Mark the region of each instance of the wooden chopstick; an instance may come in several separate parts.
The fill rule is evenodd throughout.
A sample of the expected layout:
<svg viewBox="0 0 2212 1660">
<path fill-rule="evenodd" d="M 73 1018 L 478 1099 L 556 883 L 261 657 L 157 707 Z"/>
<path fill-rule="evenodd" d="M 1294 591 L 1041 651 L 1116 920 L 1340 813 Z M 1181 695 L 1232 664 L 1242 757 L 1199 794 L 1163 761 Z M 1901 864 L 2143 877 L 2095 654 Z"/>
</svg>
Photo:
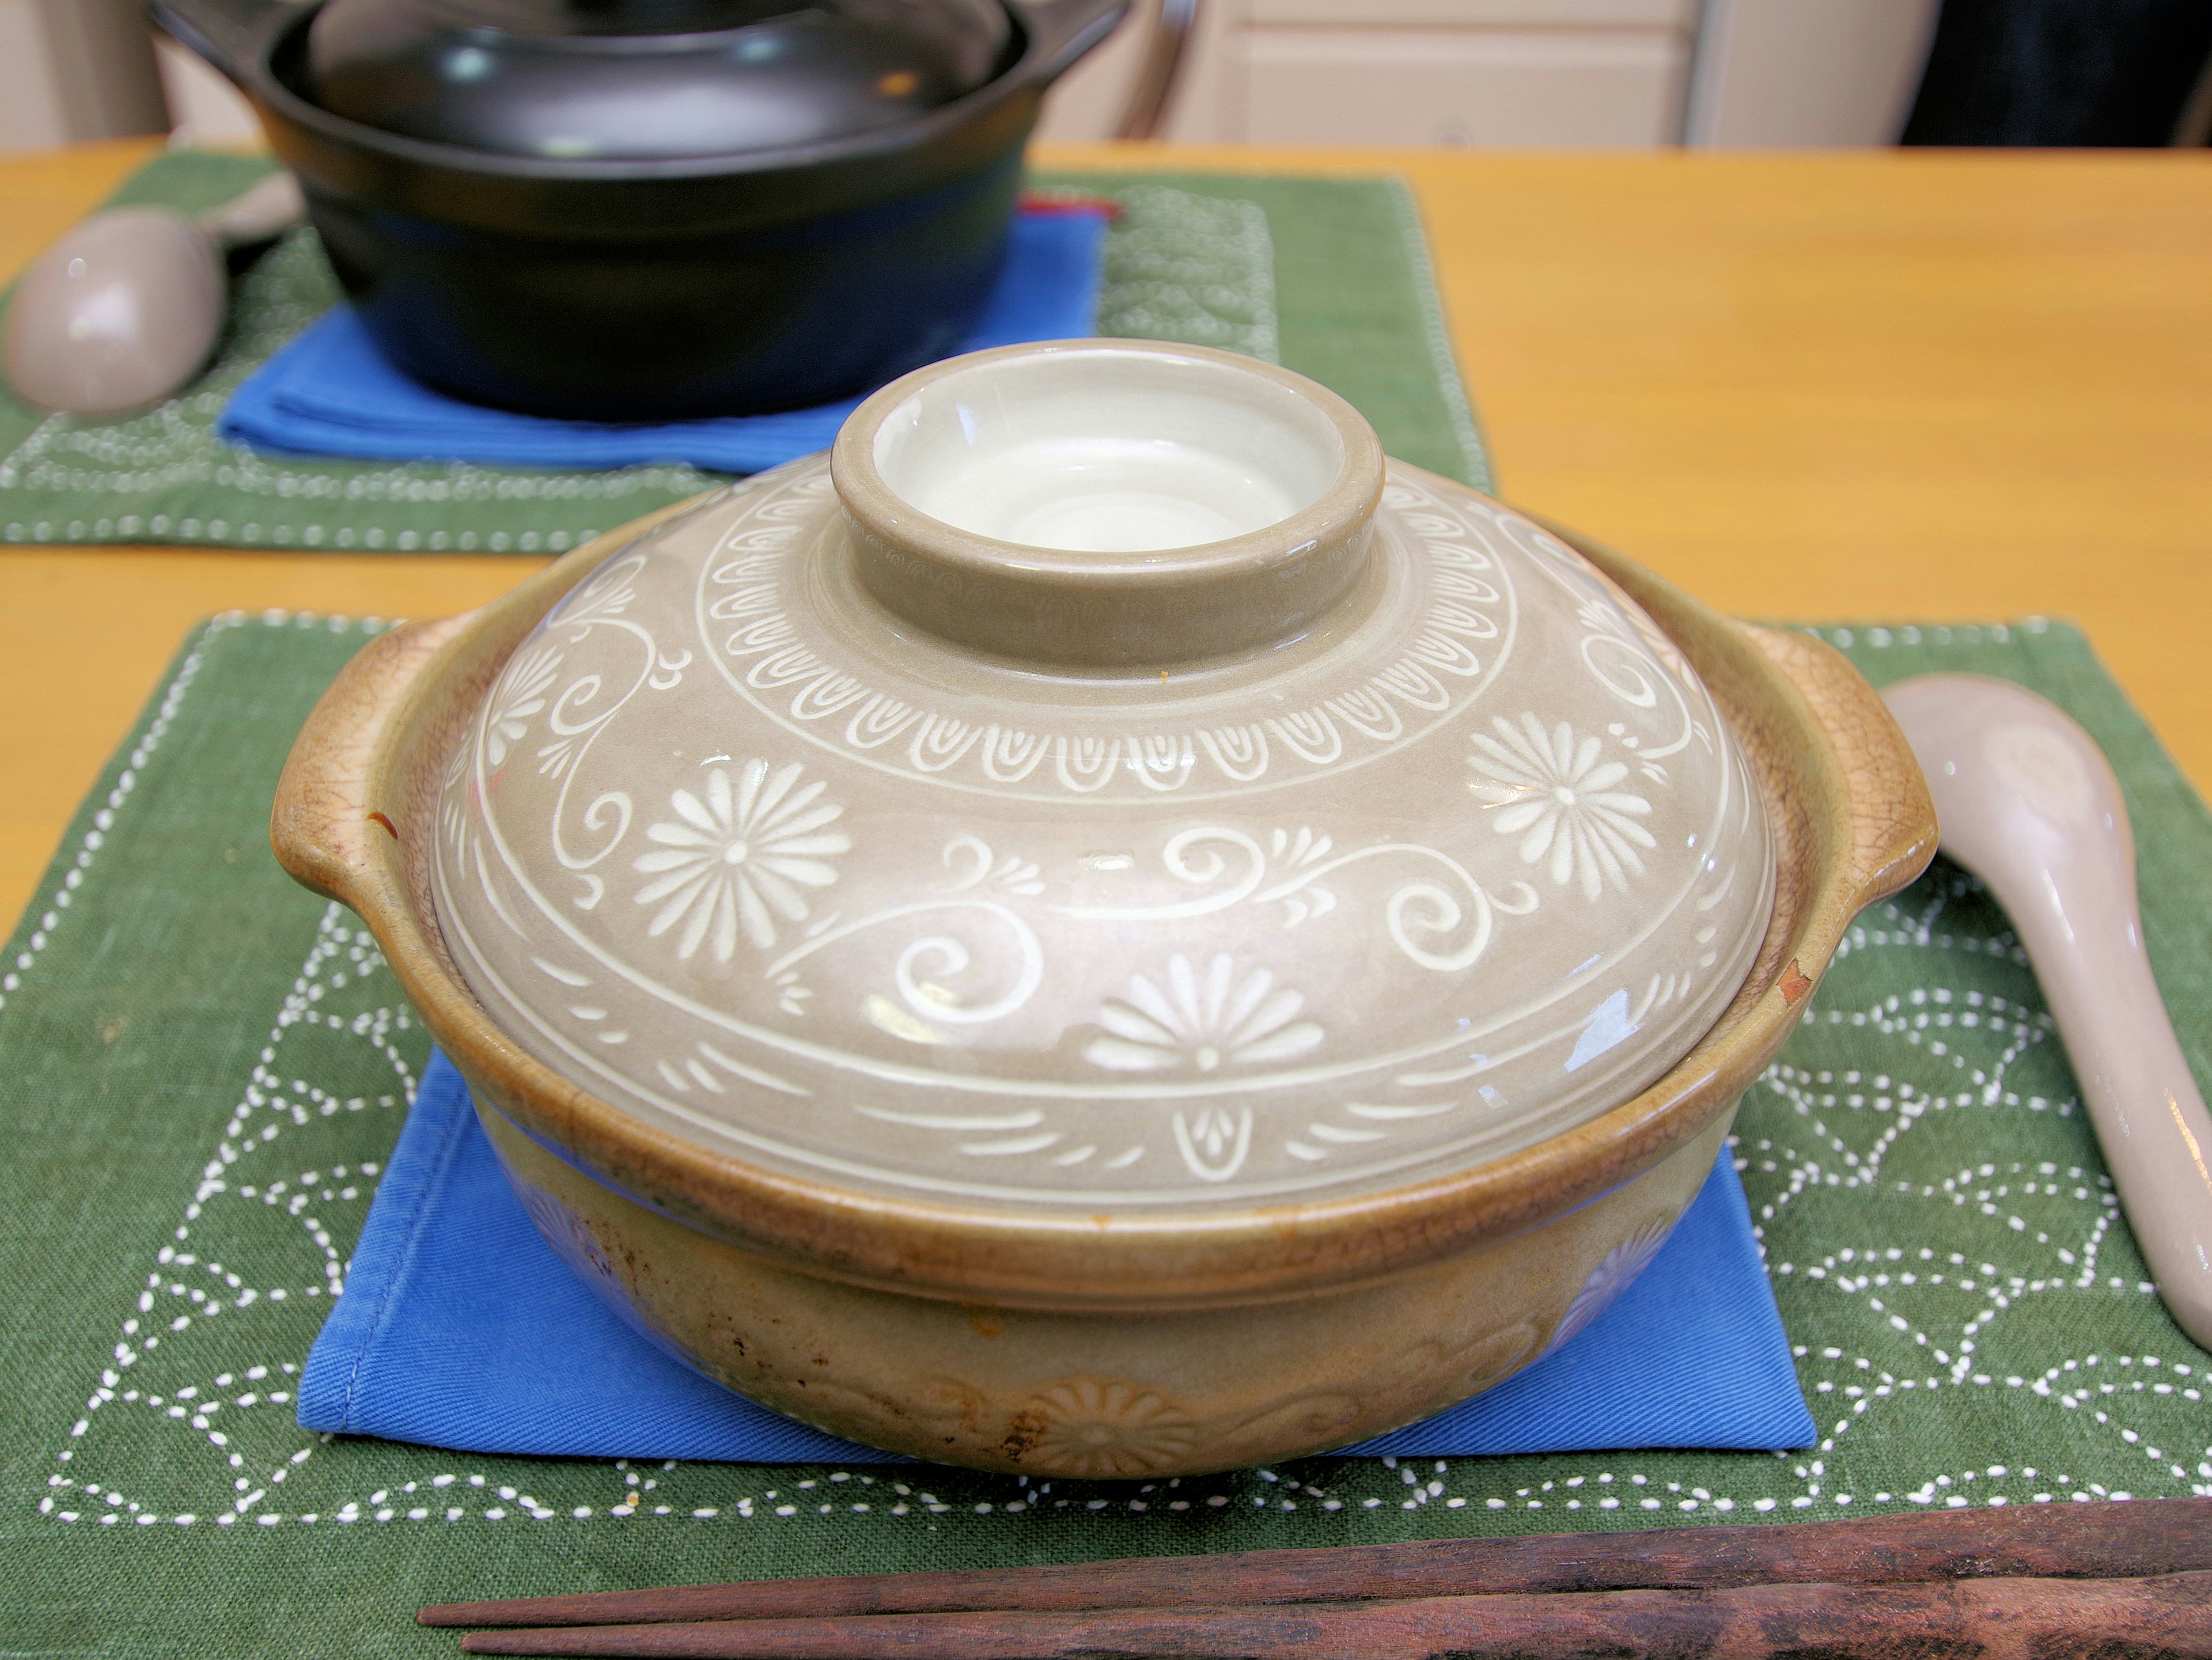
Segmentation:
<svg viewBox="0 0 2212 1660">
<path fill-rule="evenodd" d="M 782 1579 L 452 1604 L 422 1608 L 417 1619 L 431 1626 L 542 1627 L 995 1610 L 1044 1611 L 1316 1602 L 1503 1594 L 1716 1588 L 1779 1583 L 1874 1584 L 1996 1577 L 2122 1578 L 2212 1568 L 2212 1497 L 1927 1511 L 1831 1523 L 1677 1527 L 1623 1532 L 1438 1540 L 1403 1543 L 1126 1559 L 1100 1563 Z"/>
<path fill-rule="evenodd" d="M 723 1660 L 1135 1660 L 1139 1656 L 1212 1660 L 1573 1660 L 1593 1656 L 1665 1655 L 1671 1660 L 1767 1660 L 1816 1655 L 1826 1660 L 1925 1660 L 1931 1656 L 2021 1660 L 2105 1656 L 2212 1660 L 2212 1572 L 2153 1578 L 1963 1579 L 1908 1584 L 1765 1584 L 1702 1590 L 1643 1590 L 1447 1597 L 1318 1605 L 877 1615 L 500 1631 L 469 1634 L 461 1644 L 468 1653 L 689 1657 Z"/>
</svg>

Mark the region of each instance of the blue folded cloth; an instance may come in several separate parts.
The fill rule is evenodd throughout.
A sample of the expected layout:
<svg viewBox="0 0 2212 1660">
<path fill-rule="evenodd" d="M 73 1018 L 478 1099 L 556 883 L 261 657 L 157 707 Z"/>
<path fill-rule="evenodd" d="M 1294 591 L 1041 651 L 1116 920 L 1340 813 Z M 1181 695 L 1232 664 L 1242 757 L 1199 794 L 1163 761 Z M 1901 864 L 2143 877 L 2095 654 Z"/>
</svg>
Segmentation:
<svg viewBox="0 0 2212 1660">
<path fill-rule="evenodd" d="M 709 471 L 749 474 L 827 447 L 860 398 L 777 414 L 655 424 L 607 424 L 536 417 L 469 404 L 413 381 L 382 357 L 351 307 L 341 305 L 325 314 L 255 371 L 234 392 L 219 421 L 218 434 L 231 443 L 279 453 L 574 469 L 681 461 Z M 1093 333 L 1106 220 L 1102 210 L 1054 209 L 1017 215 L 1006 258 L 985 310 L 961 350 Z"/>
<path fill-rule="evenodd" d="M 483 1453 L 763 1462 L 905 1462 L 802 1426 L 732 1393 L 676 1361 L 624 1325 L 546 1247 L 507 1183 L 456 1070 L 440 1055 L 427 1071 L 353 1256 L 344 1291 L 313 1346 L 298 1390 L 299 1421 L 310 1430 L 362 1434 Z M 1578 1336 L 1523 1373 L 1467 1404 L 1352 1450 L 1359 1454 L 1433 1456 L 1686 1447 L 1768 1450 L 1807 1445 L 1815 1438 L 1733 1166 L 1727 1154 L 1644 1275 Z"/>
</svg>

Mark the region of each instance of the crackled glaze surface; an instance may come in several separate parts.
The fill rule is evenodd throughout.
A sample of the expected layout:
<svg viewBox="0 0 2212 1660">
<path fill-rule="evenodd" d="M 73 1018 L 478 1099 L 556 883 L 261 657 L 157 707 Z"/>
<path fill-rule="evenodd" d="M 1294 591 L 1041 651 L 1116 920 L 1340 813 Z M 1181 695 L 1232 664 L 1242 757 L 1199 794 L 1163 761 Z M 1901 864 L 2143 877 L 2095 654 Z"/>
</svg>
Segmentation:
<svg viewBox="0 0 2212 1660">
<path fill-rule="evenodd" d="M 810 459 L 732 488 L 619 552 L 557 606 L 506 665 L 445 782 L 434 890 L 451 953 L 493 1021 L 542 1061 L 611 1103 L 722 1152 L 849 1186 L 1018 1206 L 1131 1209 L 1288 1201 L 1419 1179 L 1533 1144 L 1627 1098 L 1687 1050 L 1735 991 L 1764 933 L 1774 873 L 1763 809 L 1728 728 L 1668 638 L 1577 554 L 1473 491 L 1392 467 L 1358 582 L 1324 619 L 1266 648 L 1193 664 L 1063 671 L 957 648 L 883 609 L 862 585 L 826 459 Z"/>
</svg>

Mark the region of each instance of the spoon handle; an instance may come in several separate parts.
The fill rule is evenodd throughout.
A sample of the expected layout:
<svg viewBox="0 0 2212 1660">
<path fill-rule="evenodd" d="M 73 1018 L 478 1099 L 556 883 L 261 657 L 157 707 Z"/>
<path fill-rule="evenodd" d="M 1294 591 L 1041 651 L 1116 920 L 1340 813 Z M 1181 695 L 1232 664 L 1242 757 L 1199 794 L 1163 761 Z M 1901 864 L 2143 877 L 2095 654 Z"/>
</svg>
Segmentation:
<svg viewBox="0 0 2212 1660">
<path fill-rule="evenodd" d="M 2170 1022 L 2142 945 L 2131 831 L 2116 778 L 2094 739 L 2053 704 L 2008 682 L 1968 675 L 1929 675 L 1893 684 L 1885 695 L 1929 780 L 1945 853 L 1981 877 L 2007 911 L 2032 961 L 2069 1057 L 2122 1204 L 2167 1309 L 2195 1342 L 2212 1348 L 2212 1122 Z"/>
<path fill-rule="evenodd" d="M 301 222 L 306 212 L 304 198 L 295 177 L 287 170 L 269 174 L 232 199 L 199 215 L 195 222 L 222 248 L 242 246 L 271 239 Z"/>
</svg>

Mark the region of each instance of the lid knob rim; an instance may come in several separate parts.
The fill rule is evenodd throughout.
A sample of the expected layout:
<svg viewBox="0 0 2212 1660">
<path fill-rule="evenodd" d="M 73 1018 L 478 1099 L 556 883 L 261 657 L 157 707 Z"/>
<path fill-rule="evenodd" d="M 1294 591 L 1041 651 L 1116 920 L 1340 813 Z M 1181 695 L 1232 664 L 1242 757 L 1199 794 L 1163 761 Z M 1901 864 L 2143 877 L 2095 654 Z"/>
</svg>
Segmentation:
<svg viewBox="0 0 2212 1660">
<path fill-rule="evenodd" d="M 1261 650 L 1307 633 L 1343 601 L 1366 569 L 1385 462 L 1374 429 L 1346 401 L 1304 377 L 1227 351 L 1151 342 L 1085 339 L 999 348 L 932 364 L 884 387 L 846 420 L 831 453 L 832 477 L 849 526 L 860 584 L 892 613 L 959 646 L 1043 666 L 1091 670 L 1173 665 Z"/>
</svg>

